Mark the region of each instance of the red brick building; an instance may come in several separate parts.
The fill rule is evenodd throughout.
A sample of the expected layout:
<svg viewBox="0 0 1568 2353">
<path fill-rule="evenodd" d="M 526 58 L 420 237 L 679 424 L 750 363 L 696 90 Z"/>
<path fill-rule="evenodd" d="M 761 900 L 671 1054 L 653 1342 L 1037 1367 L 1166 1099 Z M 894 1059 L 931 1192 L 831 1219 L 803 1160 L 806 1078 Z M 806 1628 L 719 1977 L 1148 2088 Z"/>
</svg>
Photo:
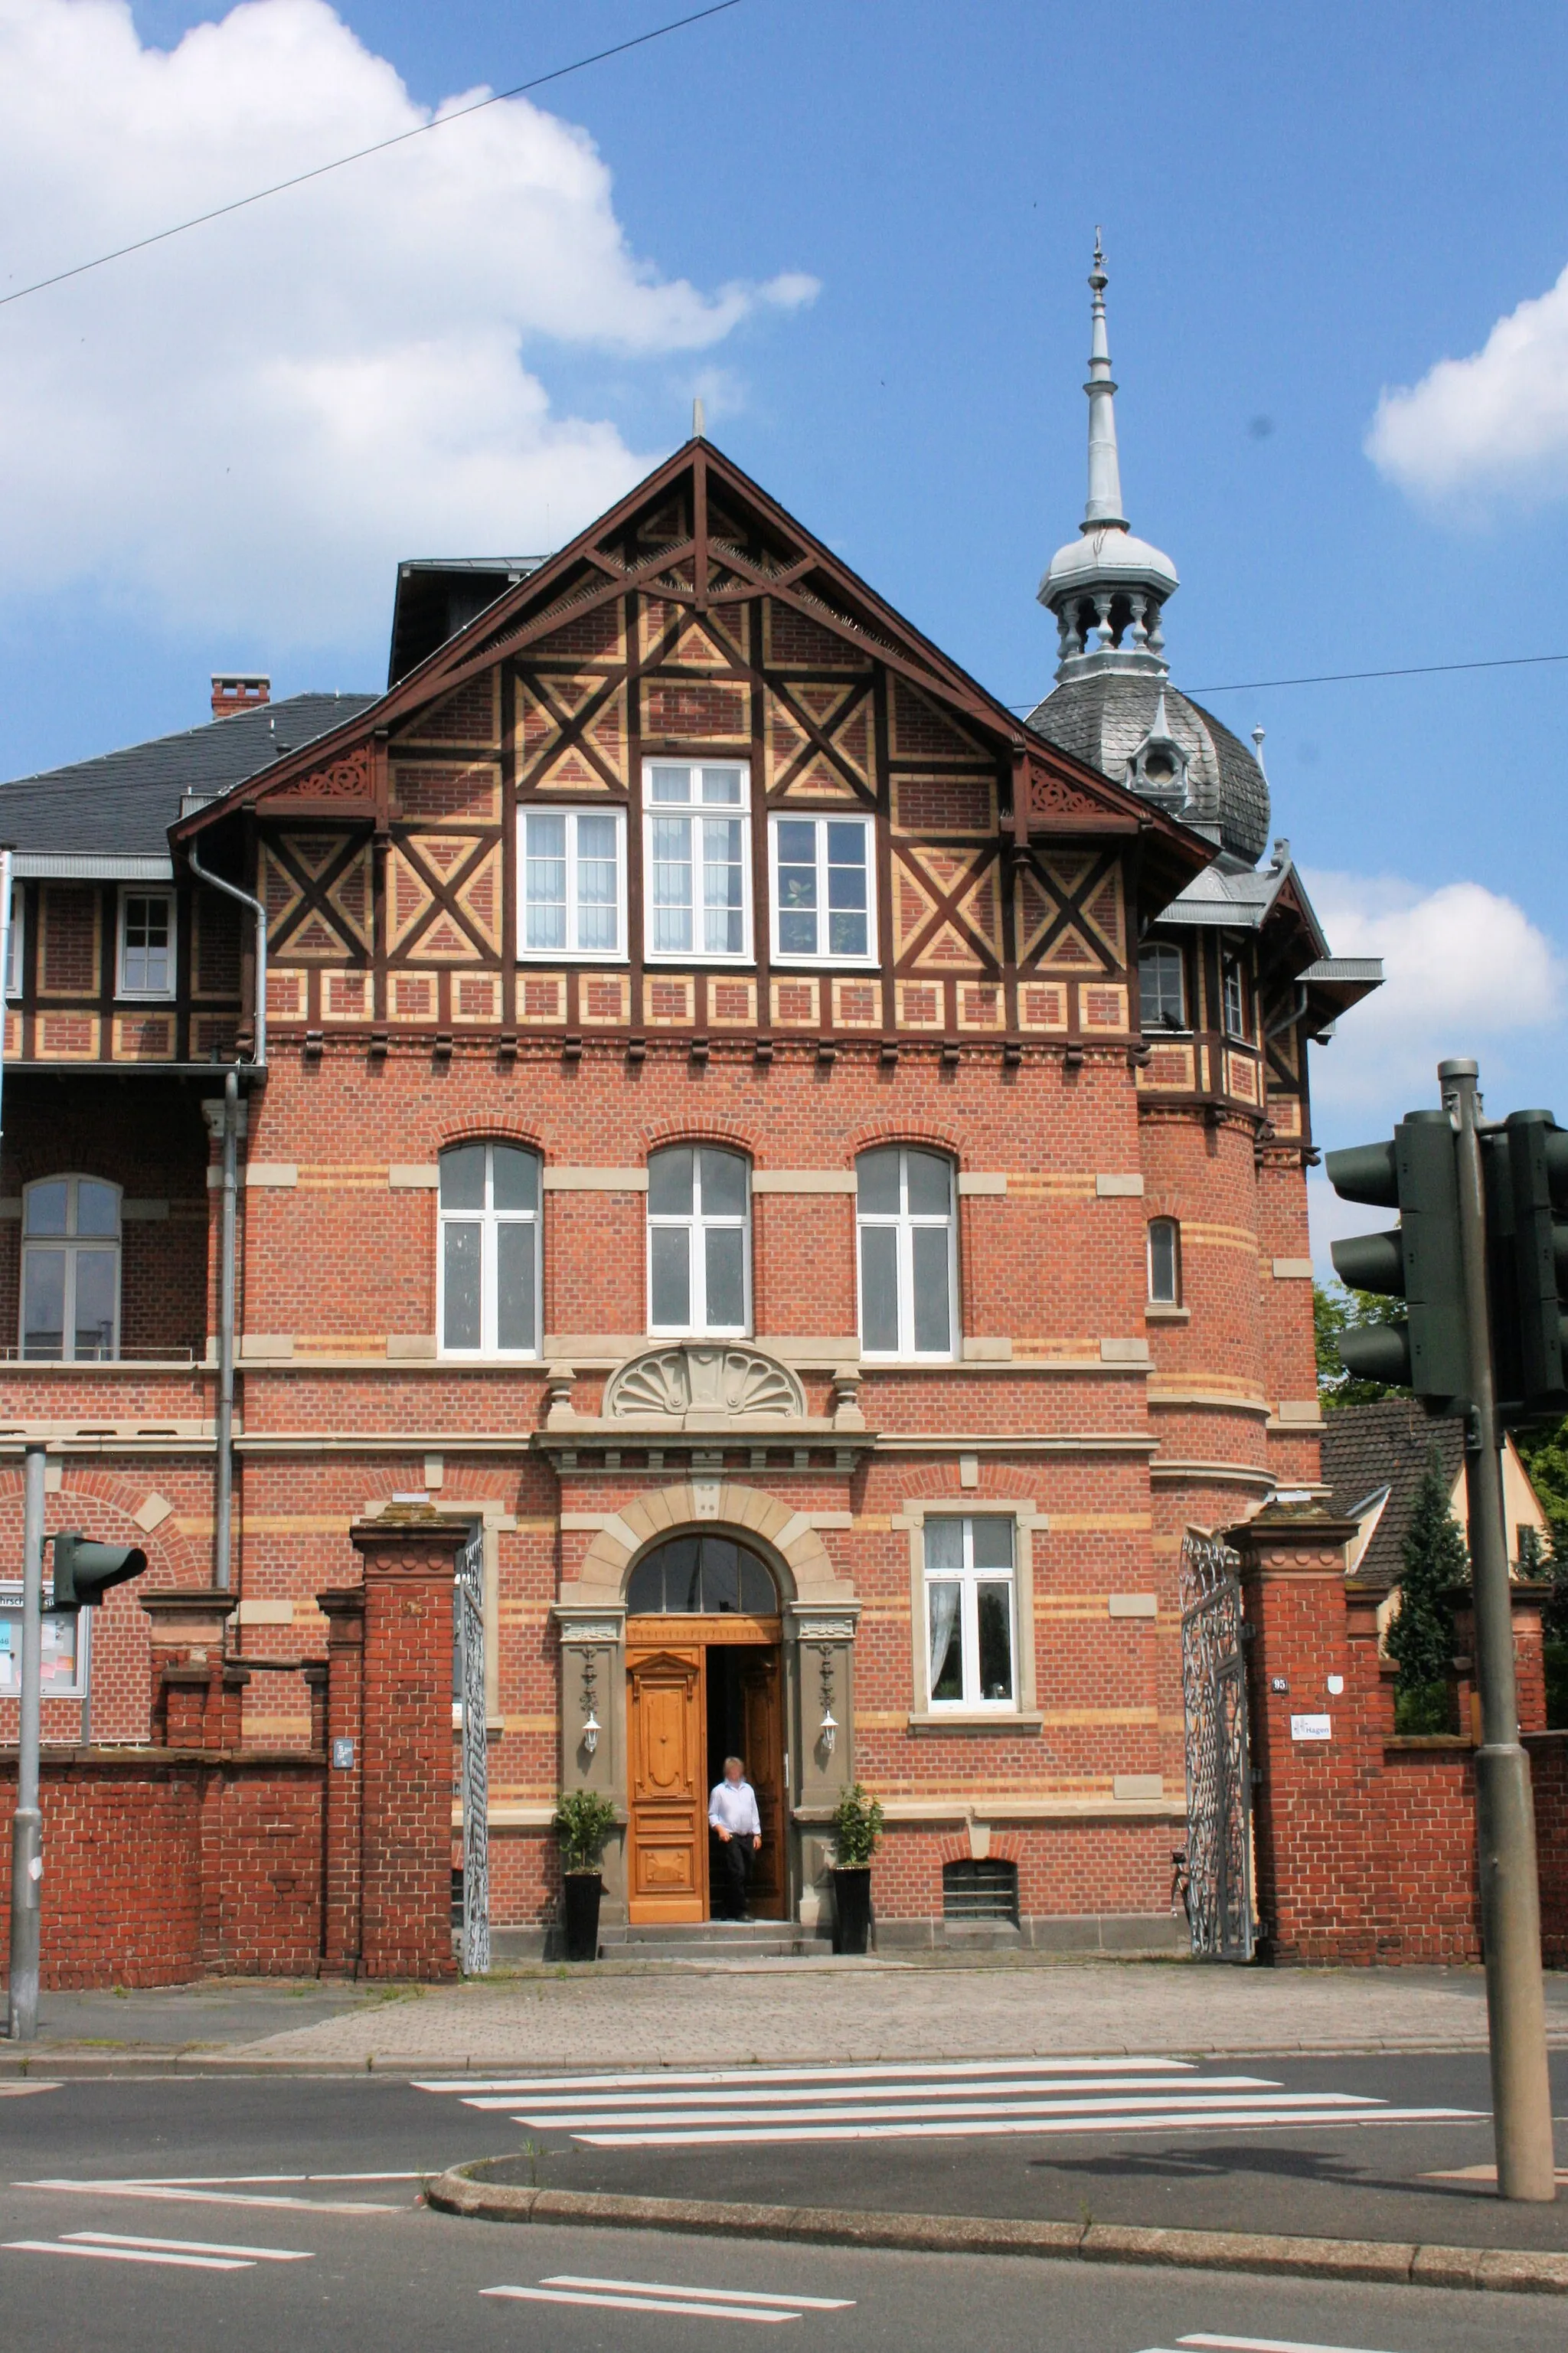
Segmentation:
<svg viewBox="0 0 1568 2353">
<path fill-rule="evenodd" d="M 216 679 L 212 726 L 0 790 L 0 832 L 17 844 L 0 1174 L 0 1321 L 10 1318 L 0 1451 L 0 1542 L 19 1558 L 21 1445 L 50 1445 L 49 1525 L 140 1533 L 156 1588 L 228 1584 L 244 1744 L 313 1754 L 310 1674 L 329 1643 L 319 1599 L 360 1574 L 348 1530 L 416 1495 L 483 1532 L 491 1921 L 524 1949 L 555 1916 L 552 1810 L 563 1785 L 615 1799 L 605 1920 L 670 1925 L 708 1914 L 707 1789 L 728 1749 L 747 1754 L 765 1823 L 753 1909 L 811 1928 L 825 1897 L 830 1811 L 851 1778 L 881 1798 L 889 1825 L 874 1886 L 881 1938 L 936 1936 L 965 1913 L 1010 1912 L 1038 1942 L 1144 1944 L 1168 1935 L 1170 1859 L 1185 1812 L 1176 1578 L 1181 1536 L 1320 1481 L 1304 1167 L 1311 1154 L 1306 1049 L 1378 976 L 1331 957 L 1284 842 L 1268 849 L 1268 792 L 1256 755 L 1169 683 L 1160 617 L 1176 575 L 1121 516 L 1100 268 L 1096 260 L 1088 516 L 1041 586 L 1062 640 L 1058 687 L 1022 724 L 701 438 L 549 560 L 403 567 L 386 694 L 267 702 L 264 681 Z M 90 1661 L 51 1648 L 45 1740 L 96 1744 L 147 1739 L 149 1620 L 132 1586 L 100 1613 Z M 223 1143 L 226 1073 L 237 1070 L 233 1427 L 225 1440 Z"/>
</svg>

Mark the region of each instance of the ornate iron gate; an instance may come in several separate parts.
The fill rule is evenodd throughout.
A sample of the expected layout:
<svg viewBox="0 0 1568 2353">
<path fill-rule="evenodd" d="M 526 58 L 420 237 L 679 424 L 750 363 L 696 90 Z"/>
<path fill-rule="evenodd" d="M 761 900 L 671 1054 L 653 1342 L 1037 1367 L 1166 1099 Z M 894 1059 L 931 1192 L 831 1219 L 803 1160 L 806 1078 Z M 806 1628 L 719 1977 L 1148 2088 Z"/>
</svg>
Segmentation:
<svg viewBox="0 0 1568 2353">
<path fill-rule="evenodd" d="M 458 1557 L 455 1590 L 461 1714 L 461 1789 L 463 1829 L 461 1966 L 466 1975 L 487 1973 L 490 1962 L 488 1852 L 488 1750 L 483 1602 L 484 1546 L 482 1527 L 475 1529 Z"/>
<path fill-rule="evenodd" d="M 1237 1555 L 1222 1544 L 1189 1530 L 1183 1545 L 1181 1583 L 1187 1822 L 1185 1899 L 1194 1954 L 1229 1960 L 1250 1961 L 1254 1947 L 1250 1778 L 1244 1639 Z"/>
</svg>

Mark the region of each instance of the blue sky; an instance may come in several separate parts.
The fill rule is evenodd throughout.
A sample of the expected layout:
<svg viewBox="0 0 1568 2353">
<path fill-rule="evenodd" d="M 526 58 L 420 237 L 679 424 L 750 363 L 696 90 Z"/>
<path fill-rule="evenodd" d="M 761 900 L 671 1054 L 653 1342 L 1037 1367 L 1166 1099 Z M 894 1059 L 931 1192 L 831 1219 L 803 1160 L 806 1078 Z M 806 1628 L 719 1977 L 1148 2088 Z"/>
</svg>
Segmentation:
<svg viewBox="0 0 1568 2353">
<path fill-rule="evenodd" d="M 1568 187 L 1562 139 L 1568 16 L 1552 7 L 1198 5 L 1101 13 L 1005 0 L 745 0 L 731 13 L 540 92 L 537 105 L 594 150 L 510 107 L 0 312 L 0 774 L 13 775 L 200 720 L 214 666 L 268 668 L 279 691 L 382 681 L 395 554 L 524 550 L 561 539 L 687 433 L 693 389 L 705 390 L 711 436 L 1004 700 L 1026 702 L 1050 683 L 1053 633 L 1033 590 L 1082 508 L 1088 252 L 1103 222 L 1126 493 L 1133 526 L 1173 554 L 1184 581 L 1165 625 L 1175 680 L 1194 691 L 1300 674 L 1568 651 L 1568 304 L 1547 301 L 1568 260 Z M 1347 1140 L 1429 1093 L 1436 1052 L 1479 1051 L 1495 1103 L 1568 1102 L 1562 1074 L 1567 666 L 1210 696 L 1238 733 L 1264 724 L 1277 818 L 1338 919 L 1335 944 L 1402 957 L 1403 1001 L 1320 1058 L 1324 1140 Z M 582 0 L 576 7 L 344 0 L 340 36 L 320 0 L 261 0 L 237 16 L 174 0 L 12 0 L 0 14 L 0 280 L 9 286 L 398 126 L 455 93 L 510 83 L 680 12 L 652 0 Z M 1521 304 L 1535 305 L 1469 374 L 1430 372 L 1479 353 Z M 1375 463 L 1365 448 L 1384 389 L 1424 386 L 1387 414 Z M 85 37 L 61 65 L 58 28 Z"/>
</svg>

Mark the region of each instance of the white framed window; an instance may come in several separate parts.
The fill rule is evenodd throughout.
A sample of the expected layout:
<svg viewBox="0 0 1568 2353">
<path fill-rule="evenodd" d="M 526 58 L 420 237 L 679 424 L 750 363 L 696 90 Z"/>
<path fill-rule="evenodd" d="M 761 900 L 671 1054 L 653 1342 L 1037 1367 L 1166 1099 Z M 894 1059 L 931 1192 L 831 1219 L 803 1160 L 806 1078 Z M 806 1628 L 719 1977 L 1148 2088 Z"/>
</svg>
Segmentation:
<svg viewBox="0 0 1568 2353">
<path fill-rule="evenodd" d="M 168 998 L 175 994 L 175 955 L 174 900 L 172 892 L 129 890 L 121 892 L 120 905 L 118 993 L 121 997 Z"/>
<path fill-rule="evenodd" d="M 14 881 L 11 889 L 4 983 L 5 998 L 12 1001 L 20 1001 L 23 993 L 25 918 L 25 890 L 21 883 Z"/>
<path fill-rule="evenodd" d="M 540 1161 L 535 1152 L 504 1143 L 475 1143 L 454 1147 L 439 1155 L 438 1327 L 441 1354 L 447 1357 L 538 1356 L 541 1279 Z"/>
<path fill-rule="evenodd" d="M 740 1335 L 750 1328 L 750 1166 L 742 1155 L 708 1146 L 673 1146 L 649 1155 L 647 1208 L 649 1331 L 654 1334 Z"/>
<path fill-rule="evenodd" d="M 923 1527 L 924 1581 L 930 1705 L 934 1714 L 947 1707 L 1016 1713 L 1017 1705 L 1015 1530 L 1010 1517 L 926 1518 Z"/>
<path fill-rule="evenodd" d="M 1147 1269 L 1148 1298 L 1151 1304 L 1180 1305 L 1181 1281 L 1179 1221 L 1167 1217 L 1150 1219 L 1147 1229 Z"/>
<path fill-rule="evenodd" d="M 626 955 L 625 811 L 574 809 L 528 807 L 519 812 L 519 956 L 617 960 Z"/>
<path fill-rule="evenodd" d="M 1222 997 L 1224 1029 L 1229 1037 L 1245 1040 L 1248 1036 L 1247 979 L 1240 956 L 1226 954 L 1222 960 Z"/>
<path fill-rule="evenodd" d="M 775 962 L 869 963 L 876 954 L 872 879 L 873 823 L 868 817 L 788 816 L 771 818 L 773 955 Z"/>
<path fill-rule="evenodd" d="M 919 1148 L 892 1146 L 862 1153 L 857 1159 L 859 1322 L 862 1355 L 868 1357 L 950 1359 L 956 1354 L 958 1320 L 954 1171 L 947 1156 Z"/>
<path fill-rule="evenodd" d="M 121 1188 L 90 1176 L 69 1175 L 37 1180 L 24 1188 L 23 1213 L 20 1352 L 24 1358 L 51 1361 L 104 1361 L 118 1358 L 121 1275 Z"/>
<path fill-rule="evenodd" d="M 52 1613 L 46 1608 L 42 1620 L 41 1697 L 79 1699 L 86 1695 L 89 1670 L 91 1611 Z M 0 1583 L 0 1697 L 19 1697 L 21 1683 L 23 1585 L 16 1581 Z"/>
<path fill-rule="evenodd" d="M 1171 944 L 1154 944 L 1142 949 L 1139 962 L 1141 1025 L 1143 1030 L 1183 1030 L 1186 1026 L 1184 956 L 1180 948 Z"/>
<path fill-rule="evenodd" d="M 646 895 L 645 955 L 649 961 L 698 958 L 706 961 L 742 961 L 752 954 L 748 770 L 738 765 L 648 761 L 644 770 Z"/>
</svg>

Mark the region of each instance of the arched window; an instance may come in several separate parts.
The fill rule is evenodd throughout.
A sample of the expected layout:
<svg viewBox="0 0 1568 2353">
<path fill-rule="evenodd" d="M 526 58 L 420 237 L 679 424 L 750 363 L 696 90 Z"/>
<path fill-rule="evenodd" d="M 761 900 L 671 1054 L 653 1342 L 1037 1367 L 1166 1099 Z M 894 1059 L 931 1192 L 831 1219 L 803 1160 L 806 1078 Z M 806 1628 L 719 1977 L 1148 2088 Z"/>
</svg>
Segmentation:
<svg viewBox="0 0 1568 2353">
<path fill-rule="evenodd" d="M 89 1176 L 63 1176 L 39 1180 L 25 1187 L 22 1253 L 21 1353 L 24 1357 L 45 1360 L 103 1361 L 118 1357 L 121 1274 L 121 1187 Z"/>
<path fill-rule="evenodd" d="M 957 1310 L 953 1168 L 945 1155 L 921 1149 L 893 1146 L 861 1153 L 857 1161 L 860 1340 L 864 1356 L 952 1358 L 956 1350 Z"/>
<path fill-rule="evenodd" d="M 1179 1223 L 1173 1219 L 1163 1217 L 1150 1220 L 1147 1230 L 1148 1297 L 1150 1304 L 1174 1305 L 1180 1304 L 1181 1279 Z"/>
<path fill-rule="evenodd" d="M 438 1326 L 444 1356 L 531 1357 L 539 1353 L 540 1247 L 540 1162 L 534 1152 L 504 1143 L 475 1143 L 451 1148 L 439 1156 Z"/>
<path fill-rule="evenodd" d="M 654 1334 L 740 1335 L 749 1329 L 750 1294 L 749 1166 L 742 1155 L 719 1148 L 681 1145 L 650 1155 L 647 1219 L 649 1328 Z"/>
<path fill-rule="evenodd" d="M 1141 1025 L 1143 1030 L 1181 1030 L 1186 1028 L 1184 958 L 1180 947 L 1168 944 L 1145 945 L 1139 955 Z"/>
<path fill-rule="evenodd" d="M 626 1607 L 629 1615 L 678 1614 L 738 1614 L 765 1617 L 777 1616 L 780 1603 L 772 1576 L 761 1557 L 744 1545 L 721 1535 L 704 1534 L 672 1538 L 647 1555 L 635 1569 L 627 1586 Z"/>
</svg>

